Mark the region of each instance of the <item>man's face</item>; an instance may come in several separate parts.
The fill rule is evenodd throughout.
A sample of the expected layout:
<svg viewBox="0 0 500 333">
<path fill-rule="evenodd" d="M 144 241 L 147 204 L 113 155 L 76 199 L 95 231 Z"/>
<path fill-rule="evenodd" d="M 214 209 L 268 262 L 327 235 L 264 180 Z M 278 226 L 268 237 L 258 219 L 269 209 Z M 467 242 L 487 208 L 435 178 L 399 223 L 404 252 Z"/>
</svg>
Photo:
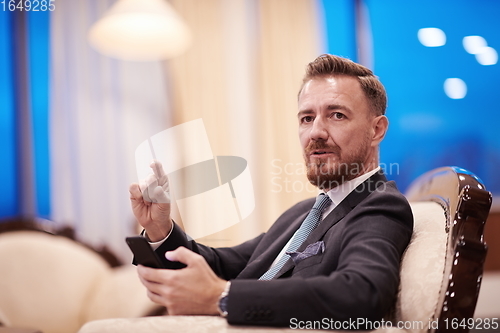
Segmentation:
<svg viewBox="0 0 500 333">
<path fill-rule="evenodd" d="M 315 78 L 305 83 L 299 96 L 298 105 L 299 136 L 307 168 L 307 175 L 310 182 L 322 189 L 330 189 L 365 172 L 377 166 L 377 146 L 381 139 L 376 135 L 380 130 L 380 122 L 376 119 L 384 117 L 383 135 L 388 125 L 384 116 L 375 117 L 370 111 L 368 101 L 361 88 L 356 78 L 342 75 L 340 76 Z"/>
</svg>

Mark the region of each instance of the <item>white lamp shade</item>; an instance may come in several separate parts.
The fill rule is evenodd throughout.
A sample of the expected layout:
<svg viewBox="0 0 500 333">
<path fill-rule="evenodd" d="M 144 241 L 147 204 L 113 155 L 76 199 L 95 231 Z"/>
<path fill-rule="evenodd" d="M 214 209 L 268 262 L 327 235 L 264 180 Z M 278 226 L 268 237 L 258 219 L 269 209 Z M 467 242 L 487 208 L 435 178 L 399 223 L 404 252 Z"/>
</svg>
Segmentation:
<svg viewBox="0 0 500 333">
<path fill-rule="evenodd" d="M 181 18 L 166 0 L 118 0 L 102 18 L 93 25 L 89 31 L 88 36 L 91 45 L 103 54 L 125 60 L 148 61 L 165 59 L 177 56 L 186 51 L 191 43 L 192 37 L 188 28 Z"/>
</svg>

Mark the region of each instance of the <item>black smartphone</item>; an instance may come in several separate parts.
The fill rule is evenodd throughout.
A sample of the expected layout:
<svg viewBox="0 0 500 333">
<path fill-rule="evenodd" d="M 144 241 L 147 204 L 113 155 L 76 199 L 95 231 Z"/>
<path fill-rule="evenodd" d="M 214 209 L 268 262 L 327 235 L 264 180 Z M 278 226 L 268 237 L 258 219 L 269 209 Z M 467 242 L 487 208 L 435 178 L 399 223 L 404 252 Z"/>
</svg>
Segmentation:
<svg viewBox="0 0 500 333">
<path fill-rule="evenodd" d="M 126 242 L 134 255 L 134 264 L 138 264 L 149 267 L 154 268 L 165 268 L 157 254 L 153 250 L 148 242 L 145 237 L 141 236 L 136 236 L 132 237 L 127 237 Z"/>
</svg>

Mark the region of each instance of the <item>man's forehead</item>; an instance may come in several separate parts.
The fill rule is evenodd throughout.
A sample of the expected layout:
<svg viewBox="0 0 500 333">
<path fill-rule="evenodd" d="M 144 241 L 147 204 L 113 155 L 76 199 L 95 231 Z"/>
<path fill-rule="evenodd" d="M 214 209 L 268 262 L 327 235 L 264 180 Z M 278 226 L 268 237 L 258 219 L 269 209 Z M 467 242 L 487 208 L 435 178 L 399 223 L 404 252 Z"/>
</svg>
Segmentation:
<svg viewBox="0 0 500 333">
<path fill-rule="evenodd" d="M 305 82 L 299 96 L 299 104 L 302 102 L 315 95 L 321 95 L 321 98 L 332 99 L 342 98 L 343 99 L 358 99 L 364 95 L 359 82 L 355 77 L 343 75 L 331 76 L 313 78 Z"/>
<path fill-rule="evenodd" d="M 369 113 L 369 102 L 365 95 L 357 78 L 345 75 L 337 75 L 333 76 L 327 76 L 315 77 L 305 82 L 302 90 L 299 96 L 298 103 L 299 112 L 319 107 L 327 109 L 329 104 L 342 105 L 347 109 L 360 111 L 365 108 Z"/>
</svg>

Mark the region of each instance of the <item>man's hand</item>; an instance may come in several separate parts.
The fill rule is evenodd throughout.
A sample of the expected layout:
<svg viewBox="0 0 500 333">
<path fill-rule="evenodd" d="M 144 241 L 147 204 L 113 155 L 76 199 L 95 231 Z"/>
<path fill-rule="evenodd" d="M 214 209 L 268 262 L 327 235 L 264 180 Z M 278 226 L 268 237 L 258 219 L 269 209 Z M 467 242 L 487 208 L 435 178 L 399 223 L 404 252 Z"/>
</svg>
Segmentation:
<svg viewBox="0 0 500 333">
<path fill-rule="evenodd" d="M 218 314 L 218 300 L 226 285 L 227 281 L 223 280 L 216 276 L 203 257 L 183 247 L 179 247 L 174 251 L 166 252 L 165 257 L 171 261 L 178 261 L 187 265 L 187 267 L 179 270 L 157 269 L 150 268 L 143 266 L 138 266 L 138 273 L 141 281 L 148 290 L 148 297 L 154 302 L 166 307 L 170 315 L 182 315 L 195 314 L 214 315 Z"/>
<path fill-rule="evenodd" d="M 135 216 L 139 223 L 146 231 L 147 235 L 151 241 L 155 242 L 164 239 L 168 234 L 172 227 L 172 222 L 170 218 L 170 200 L 168 179 L 160 163 L 155 160 L 150 166 L 154 172 L 139 184 L 135 183 L 131 184 L 129 190 L 132 209 Z"/>
</svg>

